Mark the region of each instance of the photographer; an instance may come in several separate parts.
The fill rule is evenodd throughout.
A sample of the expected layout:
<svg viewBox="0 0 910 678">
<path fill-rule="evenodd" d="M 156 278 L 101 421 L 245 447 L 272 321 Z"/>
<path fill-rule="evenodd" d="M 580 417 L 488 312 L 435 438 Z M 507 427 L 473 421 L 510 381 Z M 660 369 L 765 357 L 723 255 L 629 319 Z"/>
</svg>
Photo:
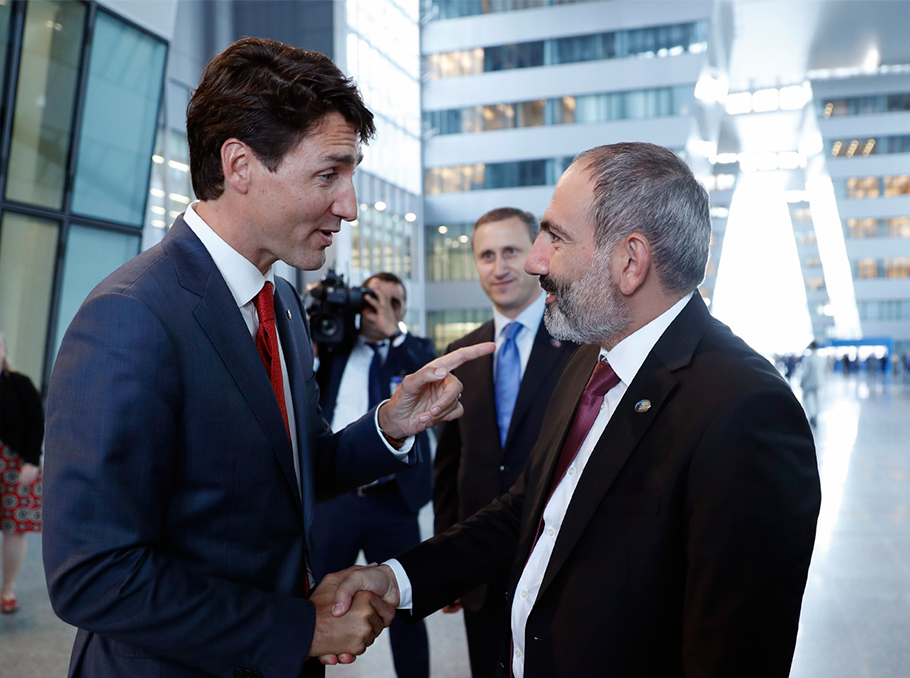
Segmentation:
<svg viewBox="0 0 910 678">
<path fill-rule="evenodd" d="M 392 273 L 380 272 L 367 279 L 363 285 L 374 294 L 364 294 L 359 332 L 348 337 L 342 336 L 340 343 L 319 344 L 320 365 L 316 377 L 321 393 L 320 403 L 327 422 L 336 430 L 359 418 L 372 407 L 389 397 L 404 376 L 422 367 L 435 357 L 433 341 L 407 333 L 402 322 L 406 311 L 406 292 L 400 279 Z M 432 464 L 428 437 L 425 431 L 417 437 L 419 461 L 417 465 L 316 507 L 312 533 L 314 542 L 313 565 L 317 578 L 353 565 L 361 549 L 368 562 L 381 562 L 420 542 L 417 516 L 420 508 L 430 500 L 432 491 Z M 429 651 L 425 623 L 405 626 L 397 616 L 389 629 L 396 672 L 399 678 L 429 678 Z M 353 323 L 344 320 L 345 333 L 349 332 Z M 353 288 L 344 296 L 349 299 L 358 292 Z M 352 314 L 349 304 L 346 313 Z"/>
</svg>

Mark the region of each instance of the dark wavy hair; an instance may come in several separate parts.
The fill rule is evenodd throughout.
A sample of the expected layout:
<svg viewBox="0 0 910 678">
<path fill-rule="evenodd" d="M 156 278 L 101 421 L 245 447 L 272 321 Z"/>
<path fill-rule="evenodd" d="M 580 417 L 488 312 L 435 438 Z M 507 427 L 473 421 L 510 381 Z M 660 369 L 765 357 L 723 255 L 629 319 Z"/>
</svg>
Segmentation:
<svg viewBox="0 0 910 678">
<path fill-rule="evenodd" d="M 187 107 L 187 127 L 192 185 L 196 196 L 202 200 L 213 200 L 222 195 L 224 179 L 221 164 L 221 148 L 227 139 L 236 138 L 248 144 L 262 163 L 271 171 L 276 170 L 284 156 L 318 125 L 329 112 L 339 112 L 365 143 L 376 134 L 373 114 L 366 106 L 353 80 L 345 76 L 329 57 L 272 40 L 257 38 L 244 38 L 232 44 L 207 65 Z"/>
</svg>

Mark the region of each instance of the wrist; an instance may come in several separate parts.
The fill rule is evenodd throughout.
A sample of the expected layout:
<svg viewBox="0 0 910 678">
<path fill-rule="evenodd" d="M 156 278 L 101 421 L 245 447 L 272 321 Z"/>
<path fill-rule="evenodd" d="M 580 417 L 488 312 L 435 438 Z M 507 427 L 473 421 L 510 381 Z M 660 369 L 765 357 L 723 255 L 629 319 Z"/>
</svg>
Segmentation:
<svg viewBox="0 0 910 678">
<path fill-rule="evenodd" d="M 385 407 L 386 403 L 383 403 L 380 407 L 377 413 L 377 424 L 380 433 L 390 445 L 397 449 L 403 446 L 408 436 L 405 435 L 400 438 L 387 430 L 390 428 L 390 421 L 383 416 L 383 411 Z"/>
</svg>

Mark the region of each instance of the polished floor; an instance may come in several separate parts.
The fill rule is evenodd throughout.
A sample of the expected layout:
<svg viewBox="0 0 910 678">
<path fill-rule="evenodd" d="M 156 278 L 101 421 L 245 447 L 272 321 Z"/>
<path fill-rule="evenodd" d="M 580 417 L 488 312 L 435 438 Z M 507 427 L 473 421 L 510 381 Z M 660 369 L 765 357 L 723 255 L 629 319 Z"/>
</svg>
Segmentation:
<svg viewBox="0 0 910 678">
<path fill-rule="evenodd" d="M 910 674 L 910 381 L 866 374 L 854 375 L 829 374 L 821 394 L 822 410 L 816 430 L 823 495 L 817 542 L 806 592 L 791 678 L 907 678 Z M 53 616 L 44 586 L 38 536 L 31 535 L 26 565 L 18 585 L 21 611 L 0 617 L 0 678 L 55 678 L 65 676 L 73 630 Z M 436 614 L 429 619 L 433 678 L 469 678 L 461 615 Z M 383 637 L 351 666 L 329 668 L 328 678 L 394 678 L 387 638 Z M 421 524 L 428 528 L 432 516 L 425 510 Z"/>
</svg>

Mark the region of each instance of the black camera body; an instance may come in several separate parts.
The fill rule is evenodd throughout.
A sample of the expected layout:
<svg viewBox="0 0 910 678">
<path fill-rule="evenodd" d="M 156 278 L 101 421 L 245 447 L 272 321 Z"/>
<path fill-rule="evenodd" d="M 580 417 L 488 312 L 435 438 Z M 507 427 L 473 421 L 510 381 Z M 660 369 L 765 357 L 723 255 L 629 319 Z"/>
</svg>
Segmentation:
<svg viewBox="0 0 910 678">
<path fill-rule="evenodd" d="M 327 275 L 318 283 L 307 291 L 313 302 L 307 307 L 313 342 L 319 344 L 320 350 L 331 351 L 342 345 L 352 345 L 357 334 L 356 317 L 367 307 L 366 296 L 376 297 L 375 293 L 368 287 L 348 287 L 343 277 L 330 268 Z"/>
</svg>

